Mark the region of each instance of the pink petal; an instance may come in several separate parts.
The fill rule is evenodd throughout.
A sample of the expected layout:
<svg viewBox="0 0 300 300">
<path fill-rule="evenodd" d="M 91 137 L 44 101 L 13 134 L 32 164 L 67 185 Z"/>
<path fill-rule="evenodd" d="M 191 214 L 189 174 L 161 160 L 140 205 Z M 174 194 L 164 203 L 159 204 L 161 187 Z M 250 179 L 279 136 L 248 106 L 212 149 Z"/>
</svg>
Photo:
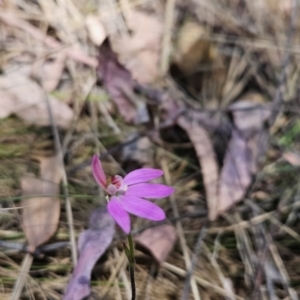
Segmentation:
<svg viewBox="0 0 300 300">
<path fill-rule="evenodd" d="M 126 185 L 130 185 L 149 181 L 159 177 L 163 175 L 163 171 L 158 169 L 146 168 L 142 168 L 144 169 L 138 169 L 129 173 L 129 174 L 125 176 L 124 181 L 124 182 Z"/>
<path fill-rule="evenodd" d="M 174 188 L 162 184 L 144 183 L 139 183 L 141 184 L 130 185 L 127 190 L 126 195 L 127 195 L 146 198 L 161 198 L 166 197 L 170 195 L 174 192 Z"/>
<path fill-rule="evenodd" d="M 151 220 L 156 221 L 164 220 L 166 218 L 165 213 L 160 207 L 153 203 L 149 201 L 137 197 L 125 195 L 120 198 L 124 209 L 128 212 L 139 217 Z"/>
<path fill-rule="evenodd" d="M 104 189 L 106 189 L 106 183 L 107 185 L 106 177 L 104 172 L 100 161 L 97 155 L 94 155 L 92 161 L 92 169 L 94 177 L 98 184 Z"/>
<path fill-rule="evenodd" d="M 130 230 L 130 218 L 128 214 L 124 209 L 121 203 L 121 200 L 112 197 L 107 206 L 107 209 L 109 213 L 113 218 L 115 221 L 122 229 L 126 234 L 129 234 Z"/>
</svg>

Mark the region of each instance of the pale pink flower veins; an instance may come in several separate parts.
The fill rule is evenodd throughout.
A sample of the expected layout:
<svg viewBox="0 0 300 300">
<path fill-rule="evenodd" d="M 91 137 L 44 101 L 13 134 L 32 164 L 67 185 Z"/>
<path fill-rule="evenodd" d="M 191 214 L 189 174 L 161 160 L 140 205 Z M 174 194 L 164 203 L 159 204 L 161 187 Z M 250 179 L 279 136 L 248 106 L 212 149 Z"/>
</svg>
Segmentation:
<svg viewBox="0 0 300 300">
<path fill-rule="evenodd" d="M 110 214 L 125 233 L 129 234 L 131 228 L 129 213 L 139 217 L 155 221 L 159 221 L 165 219 L 165 212 L 157 205 L 142 198 L 148 198 L 153 199 L 166 197 L 170 195 L 174 192 L 173 188 L 166 185 L 151 183 L 148 182 L 163 175 L 163 171 L 158 169 L 146 168 L 138 169 L 131 172 L 123 178 L 122 176 L 116 175 L 109 179 L 106 176 L 104 172 L 100 161 L 97 155 L 94 155 L 92 161 L 92 168 L 94 177 L 97 182 L 107 193 L 109 201 L 107 205 L 107 209 Z"/>
</svg>

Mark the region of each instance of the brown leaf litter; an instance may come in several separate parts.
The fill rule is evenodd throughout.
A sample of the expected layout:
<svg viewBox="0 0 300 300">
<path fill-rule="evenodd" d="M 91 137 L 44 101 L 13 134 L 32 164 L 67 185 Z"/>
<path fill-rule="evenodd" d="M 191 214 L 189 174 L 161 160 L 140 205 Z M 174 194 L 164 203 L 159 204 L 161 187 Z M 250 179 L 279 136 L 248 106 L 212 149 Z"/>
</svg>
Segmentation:
<svg viewBox="0 0 300 300">
<path fill-rule="evenodd" d="M 201 63 L 207 64 L 214 60 L 217 53 L 216 49 L 208 38 L 209 34 L 206 28 L 198 23 L 193 21 L 186 21 L 180 29 L 178 34 L 174 56 L 174 62 L 185 75 L 190 75 L 196 72 L 199 67 Z"/>
<path fill-rule="evenodd" d="M 28 123 L 40 126 L 46 126 L 51 125 L 47 105 L 45 91 L 35 82 L 24 75 L 14 72 L 9 74 L 0 76 L 0 87 L 1 91 L 0 106 L 0 118 L 5 118 L 13 114 L 16 115 Z M 63 128 L 68 128 L 73 118 L 73 111 L 68 105 L 52 96 L 48 94 L 49 101 L 52 111 L 54 120 L 57 125 Z"/>
<path fill-rule="evenodd" d="M 101 46 L 105 39 L 106 39 L 107 35 L 106 31 L 100 19 L 97 15 L 93 15 L 91 14 L 86 17 L 85 23 L 89 36 L 90 40 L 97 46 Z"/>
<path fill-rule="evenodd" d="M 225 212 L 235 204 L 241 201 L 252 181 L 252 176 L 256 175 L 259 161 L 264 154 L 267 146 L 268 131 L 265 124 L 270 115 L 270 111 L 266 106 L 254 103 L 248 100 L 242 100 L 230 106 L 229 109 L 233 116 L 233 127 L 229 144 L 224 157 L 223 167 L 220 174 L 214 149 L 208 133 L 201 124 L 196 121 L 190 120 L 183 116 L 178 119 L 178 125 L 185 129 L 191 140 L 194 146 L 202 169 L 202 173 L 206 191 L 207 203 L 209 210 L 209 219 L 213 221 L 220 215 Z M 247 96 L 241 98 L 247 99 Z"/>
<path fill-rule="evenodd" d="M 201 168 L 203 178 L 206 190 L 207 204 L 209 212 L 210 219 L 215 219 L 217 210 L 218 202 L 218 167 L 213 146 L 208 133 L 203 127 L 196 122 L 190 122 L 184 117 L 182 116 L 178 118 L 177 123 L 180 126 L 186 131 L 195 149 Z"/>
<path fill-rule="evenodd" d="M 129 71 L 122 66 L 118 61 L 116 54 L 112 51 L 108 42 L 106 42 L 99 48 L 97 75 L 103 82 L 109 94 L 116 105 L 118 110 L 125 120 L 127 122 L 132 122 L 137 124 L 149 121 L 149 117 L 146 105 L 133 91 L 136 85 L 136 81 L 132 77 Z"/>
<path fill-rule="evenodd" d="M 23 207 L 22 214 L 22 226 L 29 245 L 29 249 L 33 252 L 38 247 L 50 239 L 57 229 L 60 213 L 60 199 L 56 196 L 59 195 L 60 186 L 59 186 L 62 176 L 62 172 L 60 160 L 57 156 L 48 158 L 44 157 L 38 158 L 40 162 L 40 171 L 41 175 L 38 179 L 32 175 L 24 175 L 21 179 L 21 183 L 22 195 L 29 198 L 22 200 L 21 205 Z"/>
<path fill-rule="evenodd" d="M 119 62 L 129 71 L 135 80 L 142 84 L 148 84 L 154 81 L 158 77 L 159 73 L 158 67 L 161 49 L 161 42 L 163 30 L 163 24 L 156 16 L 132 9 L 129 13 L 124 16 L 126 21 L 127 29 L 131 33 L 119 35 L 116 34 L 109 37 L 113 51 L 117 54 Z"/>
<path fill-rule="evenodd" d="M 252 177 L 257 173 L 260 160 L 264 155 L 267 148 L 268 138 L 268 130 L 266 126 L 266 122 L 270 116 L 271 111 L 268 107 L 251 102 L 245 95 L 244 99 L 234 104 L 229 107 L 233 115 L 234 128 L 231 137 L 224 159 L 224 165 L 220 174 L 219 193 L 219 197 L 217 214 L 223 213 L 236 203 L 241 201 L 252 181 Z"/>
<path fill-rule="evenodd" d="M 135 242 L 147 249 L 159 263 L 163 263 L 167 258 L 169 254 L 172 250 L 177 239 L 177 233 L 175 227 L 171 225 L 165 224 L 167 225 L 162 225 L 147 229 L 137 236 L 135 238 Z"/>
</svg>

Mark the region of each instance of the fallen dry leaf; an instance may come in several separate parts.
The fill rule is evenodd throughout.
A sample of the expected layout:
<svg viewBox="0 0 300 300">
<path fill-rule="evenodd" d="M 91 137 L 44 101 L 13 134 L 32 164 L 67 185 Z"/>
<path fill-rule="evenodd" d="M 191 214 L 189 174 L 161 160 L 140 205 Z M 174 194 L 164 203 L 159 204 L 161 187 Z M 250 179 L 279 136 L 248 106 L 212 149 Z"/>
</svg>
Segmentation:
<svg viewBox="0 0 300 300">
<path fill-rule="evenodd" d="M 283 159 L 287 161 L 287 162 L 293 166 L 298 167 L 300 166 L 300 156 L 296 153 L 288 151 L 288 152 L 283 153 Z"/>
<path fill-rule="evenodd" d="M 246 190 L 250 184 L 252 179 L 251 165 L 253 164 L 253 159 L 252 155 L 249 151 L 248 145 L 248 141 L 243 137 L 243 134 L 235 130 L 234 130 L 232 134 L 231 138 L 226 154 L 224 161 L 225 161 L 224 165 L 221 172 L 220 181 L 219 196 L 217 208 L 217 214 L 221 213 L 225 211 L 235 203 L 241 200 Z"/>
<path fill-rule="evenodd" d="M 177 239 L 176 229 L 171 225 L 162 225 L 151 228 L 147 229 L 137 236 L 135 238 L 135 242 L 147 249 L 159 263 L 163 263 L 166 259 L 170 252 L 172 250 Z"/>
<path fill-rule="evenodd" d="M 217 161 L 212 143 L 208 133 L 198 122 L 190 122 L 186 117 L 182 116 L 177 119 L 177 124 L 185 130 L 194 146 L 199 162 L 201 166 L 202 174 L 205 186 L 207 202 L 209 214 L 209 219 L 213 220 L 217 217 L 218 194 L 218 180 L 219 176 L 218 167 Z"/>
<path fill-rule="evenodd" d="M 123 66 L 119 64 L 116 54 L 112 51 L 108 42 L 104 42 L 99 49 L 99 55 L 98 59 L 99 63 L 97 70 L 98 77 L 102 80 L 109 94 L 116 105 L 119 111 L 124 118 L 126 122 L 133 122 L 138 124 L 149 121 L 149 117 L 146 105 L 141 99 L 139 99 L 133 91 L 136 84 L 135 80 L 133 80 L 129 72 Z"/>
<path fill-rule="evenodd" d="M 174 55 L 174 59 L 176 64 L 179 68 L 184 74 L 191 74 L 196 71 L 199 67 L 199 63 L 206 63 L 212 62 L 216 55 L 217 54 L 216 49 L 212 44 L 207 38 L 209 34 L 205 28 L 199 24 L 193 21 L 187 21 L 180 29 L 178 36 L 176 48 Z"/>
<path fill-rule="evenodd" d="M 107 34 L 103 25 L 98 16 L 94 15 L 88 15 L 86 18 L 85 22 L 86 26 L 89 36 L 90 40 L 97 46 L 99 46 L 103 43 L 107 36 Z"/>
<path fill-rule="evenodd" d="M 144 84 L 153 82 L 158 77 L 159 73 L 158 65 L 161 51 L 161 42 L 163 30 L 163 24 L 157 17 L 141 12 L 132 10 L 130 14 L 126 14 L 125 19 L 130 34 L 126 35 L 114 35 L 109 38 L 111 43 L 112 49 L 117 53 L 119 61 L 122 64 L 129 70 L 133 78 L 139 82 Z"/>
<path fill-rule="evenodd" d="M 21 180 L 22 195 L 29 198 L 22 201 L 21 206 L 24 207 L 22 211 L 22 226 L 28 242 L 31 251 L 33 251 L 40 245 L 46 242 L 55 232 L 58 226 L 60 211 L 60 199 L 54 196 L 59 194 L 59 184 L 61 179 L 62 173 L 60 161 L 58 157 L 52 157 L 48 158 L 40 158 L 41 166 L 40 165 L 41 173 L 40 179 L 26 174 Z"/>
<path fill-rule="evenodd" d="M 194 146 L 196 152 L 201 166 L 206 194 L 207 203 L 209 211 L 209 219 L 213 221 L 221 214 L 228 210 L 231 206 L 241 201 L 248 188 L 251 183 L 253 175 L 257 172 L 259 161 L 264 156 L 267 146 L 268 136 L 268 132 L 265 126 L 265 122 L 269 118 L 271 110 L 266 105 L 258 103 L 254 100 L 244 100 L 236 103 L 229 107 L 233 117 L 234 126 L 232 130 L 228 147 L 226 151 L 222 170 L 219 174 L 217 161 L 212 143 L 208 133 L 203 127 L 215 129 L 215 122 L 206 122 L 206 118 L 199 118 L 199 113 L 186 111 L 184 116 L 180 116 L 177 120 L 177 124 L 185 130 Z M 250 96 L 246 95 L 245 99 L 252 99 Z"/>
<path fill-rule="evenodd" d="M 86 297 L 90 294 L 90 282 L 92 270 L 95 264 L 107 249 L 111 243 L 115 232 L 115 223 L 111 216 L 107 213 L 106 208 L 98 208 L 91 213 L 89 229 L 88 229 L 81 233 L 78 242 L 78 247 L 80 254 L 79 260 L 73 272 L 65 293 L 64 300 L 80 300 Z"/>
<path fill-rule="evenodd" d="M 45 97 L 45 93 L 41 87 L 36 83 L 22 74 L 19 74 L 15 72 L 4 76 L 0 76 L 0 86 L 1 90 L 0 107 L 0 118 L 5 118 L 12 114 L 14 114 L 30 124 L 42 126 L 47 126 L 51 124 L 50 121 Z M 73 117 L 73 112 L 69 106 L 49 94 L 49 101 L 51 106 L 54 119 L 57 125 L 63 128 L 68 128 L 69 125 Z"/>
<path fill-rule="evenodd" d="M 229 209 L 232 205 L 241 201 L 251 182 L 258 169 L 258 165 L 266 150 L 268 138 L 268 132 L 265 123 L 270 116 L 271 110 L 265 105 L 261 105 L 250 101 L 244 100 L 236 103 L 230 106 L 233 115 L 233 119 L 235 126 L 225 155 L 223 168 L 220 175 L 219 186 L 218 215 Z"/>
<path fill-rule="evenodd" d="M 62 50 L 52 55 L 46 59 L 43 59 L 35 57 L 35 58 L 25 55 L 21 57 L 17 57 L 5 64 L 4 69 L 3 67 L 4 74 L 17 73 L 19 78 L 21 74 L 28 78 L 31 77 L 40 79 L 41 83 L 45 90 L 49 92 L 55 89 L 59 83 L 65 66 L 66 52 Z"/>
</svg>

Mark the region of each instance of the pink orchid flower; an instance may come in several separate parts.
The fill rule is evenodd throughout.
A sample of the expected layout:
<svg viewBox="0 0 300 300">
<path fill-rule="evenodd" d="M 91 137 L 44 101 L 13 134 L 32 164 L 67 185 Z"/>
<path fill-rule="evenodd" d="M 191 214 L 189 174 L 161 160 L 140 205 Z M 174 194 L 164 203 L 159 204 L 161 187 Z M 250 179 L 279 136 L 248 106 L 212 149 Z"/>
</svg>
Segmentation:
<svg viewBox="0 0 300 300">
<path fill-rule="evenodd" d="M 124 178 L 118 175 L 113 176 L 111 179 L 107 179 L 104 172 L 100 161 L 97 155 L 93 155 L 92 168 L 94 177 L 97 182 L 107 193 L 109 201 L 107 207 L 109 213 L 123 230 L 127 235 L 130 231 L 130 220 L 129 213 L 139 217 L 155 221 L 159 221 L 165 219 L 165 212 L 160 207 L 153 203 L 142 198 L 161 198 L 169 196 L 174 192 L 174 188 L 161 184 L 149 183 L 147 182 L 163 175 L 163 171 L 158 169 L 146 168 L 134 170 L 124 177 Z"/>
</svg>

